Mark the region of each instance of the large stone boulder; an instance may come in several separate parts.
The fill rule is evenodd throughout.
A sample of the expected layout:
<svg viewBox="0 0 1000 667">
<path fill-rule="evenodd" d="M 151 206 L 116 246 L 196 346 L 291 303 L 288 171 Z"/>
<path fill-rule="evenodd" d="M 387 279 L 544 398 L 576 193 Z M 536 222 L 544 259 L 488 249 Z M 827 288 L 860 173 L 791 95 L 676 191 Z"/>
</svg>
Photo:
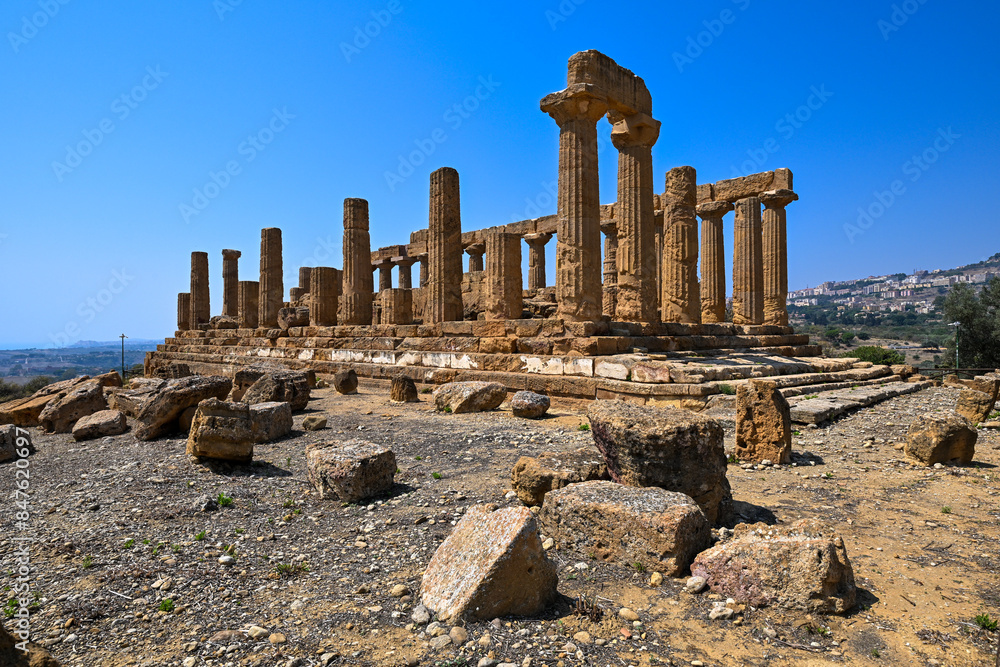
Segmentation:
<svg viewBox="0 0 1000 667">
<path fill-rule="evenodd" d="M 511 475 L 512 486 L 521 502 L 528 506 L 541 506 L 546 494 L 550 491 L 581 482 L 610 479 L 605 462 L 600 452 L 590 446 L 567 452 L 545 452 L 536 457 L 521 457 L 513 467 Z"/>
<path fill-rule="evenodd" d="M 128 388 L 110 389 L 107 395 L 108 408 L 120 410 L 130 417 L 136 417 L 146 400 L 152 396 L 166 381 L 158 378 L 135 378 L 130 381 Z"/>
<path fill-rule="evenodd" d="M 241 399 L 244 403 L 251 404 L 270 402 L 285 402 L 289 403 L 293 412 L 297 412 L 306 409 L 310 396 L 310 388 L 306 372 L 285 370 L 283 371 L 270 371 L 266 373 L 250 386 Z"/>
<path fill-rule="evenodd" d="M 211 318 L 209 322 L 209 328 L 213 330 L 233 330 L 239 328 L 239 324 L 237 319 L 231 316 L 225 315 L 218 315 Z"/>
<path fill-rule="evenodd" d="M 208 398 L 199 403 L 192 422 L 186 448 L 187 455 L 195 457 L 217 459 L 240 462 L 251 462 L 253 455 L 253 438 L 250 406 L 241 402 L 229 402 L 214 398 Z"/>
<path fill-rule="evenodd" d="M 97 380 L 101 383 L 102 387 L 109 388 L 118 388 L 123 386 L 123 382 L 120 374 L 116 371 L 110 371 L 110 372 L 97 376 L 93 379 Z"/>
<path fill-rule="evenodd" d="M 517 391 L 511 399 L 510 406 L 513 414 L 517 417 L 532 419 L 538 419 L 545 415 L 550 406 L 550 400 L 548 396 L 529 391 Z"/>
<path fill-rule="evenodd" d="M 181 414 L 189 407 L 198 406 L 201 401 L 209 398 L 224 399 L 231 389 L 231 382 L 228 378 L 220 376 L 189 376 L 163 382 L 150 392 L 142 401 L 135 416 L 136 422 L 134 429 L 136 437 L 141 440 L 149 440 L 177 430 Z"/>
<path fill-rule="evenodd" d="M 437 411 L 449 411 L 456 414 L 489 411 L 496 409 L 505 400 L 507 392 L 505 387 L 501 384 L 479 381 L 449 382 L 435 390 L 434 395 Z"/>
<path fill-rule="evenodd" d="M 397 466 L 394 453 L 385 446 L 359 440 L 329 441 L 309 444 L 306 449 L 308 476 L 322 498 L 336 498 L 343 502 L 355 502 L 384 493 L 392 487 Z"/>
<path fill-rule="evenodd" d="M 103 387 L 98 379 L 90 379 L 75 386 L 72 390 L 60 397 L 47 403 L 39 416 L 39 424 L 43 431 L 50 433 L 67 433 L 72 431 L 73 426 L 79 419 L 103 410 L 108 409 Z"/>
<path fill-rule="evenodd" d="M 125 414 L 118 410 L 102 410 L 77 421 L 72 430 L 73 437 L 77 441 L 87 440 L 101 437 L 119 435 L 127 431 L 127 423 Z"/>
<path fill-rule="evenodd" d="M 978 432 L 968 419 L 954 412 L 925 414 L 919 417 L 910 425 L 904 450 L 906 455 L 925 465 L 932 465 L 936 463 L 970 463 L 974 457 Z"/>
<path fill-rule="evenodd" d="M 539 537 L 535 520 L 525 507 L 494 510 L 487 506 L 477 505 L 469 509 L 449 536 L 436 551 L 426 569 L 420 589 L 420 601 L 441 619 L 454 623 L 463 618 L 486 620 L 508 616 L 525 616 L 538 614 L 555 598 L 558 580 L 555 566 L 546 556 Z"/>
<path fill-rule="evenodd" d="M 414 403 L 419 402 L 418 394 L 416 386 L 414 382 L 411 378 L 403 376 L 398 376 L 391 379 L 390 394 L 390 402 L 395 403 Z"/>
<path fill-rule="evenodd" d="M 279 309 L 278 318 L 278 325 L 281 330 L 286 330 L 293 327 L 309 327 L 310 312 L 308 307 L 287 307 Z"/>
<path fill-rule="evenodd" d="M 63 397 L 72 391 L 79 385 L 91 380 L 90 376 L 85 375 L 72 379 L 58 382 L 45 386 L 29 397 L 16 399 L 0 404 L 0 424 L 13 424 L 18 426 L 33 427 L 38 426 L 41 413 L 49 403 Z"/>
<path fill-rule="evenodd" d="M 33 643 L 28 643 L 29 631 L 23 629 L 23 635 L 19 634 L 17 629 L 10 633 L 2 622 L 0 625 L 0 664 L 4 667 L 60 667 L 60 663 L 45 649 Z M 16 617 L 8 623 L 13 627 L 17 627 L 18 621 Z M 27 652 L 23 651 L 19 646 L 25 641 Z"/>
<path fill-rule="evenodd" d="M 232 384 L 232 388 L 226 400 L 231 401 L 241 401 L 249 388 L 262 377 L 269 372 L 282 369 L 276 369 L 257 367 L 253 366 L 238 369 L 233 373 Z"/>
<path fill-rule="evenodd" d="M 843 614 L 855 605 L 856 590 L 853 572 L 842 538 L 834 534 L 830 528 L 813 519 L 803 519 L 786 526 L 770 526 L 762 523 L 737 525 L 732 538 L 698 554 L 691 566 L 692 575 L 704 578 L 711 590 L 725 597 L 732 597 L 736 602 L 759 607 L 768 606 L 809 613 Z"/>
<path fill-rule="evenodd" d="M 629 565 L 640 564 L 648 570 L 671 576 L 680 576 L 698 553 L 712 545 L 711 527 L 701 509 L 689 496 L 655 487 L 631 487 L 608 481 L 588 481 L 551 491 L 546 496 L 539 519 L 542 532 L 555 540 L 556 544 L 593 557 Z"/>
<path fill-rule="evenodd" d="M 348 395 L 357 393 L 358 383 L 358 377 L 356 372 L 352 369 L 341 371 L 334 373 L 333 382 L 333 387 L 339 394 Z"/>
<path fill-rule="evenodd" d="M 0 427 L 0 463 L 20 458 L 20 454 L 30 454 L 34 452 L 34 447 L 31 441 L 29 431 L 22 429 L 19 434 L 19 427 L 12 425 L 4 425 Z"/>
<path fill-rule="evenodd" d="M 265 402 L 250 405 L 250 414 L 252 439 L 254 443 L 264 443 L 279 439 L 291 433 L 293 425 L 292 409 L 288 402 Z"/>
<path fill-rule="evenodd" d="M 993 411 L 996 400 L 994 395 L 970 388 L 964 388 L 960 391 L 955 410 L 958 414 L 966 418 L 973 424 L 977 424 L 986 421 L 989 416 Z"/>
<path fill-rule="evenodd" d="M 736 421 L 735 450 L 736 456 L 743 461 L 759 463 L 764 460 L 784 464 L 790 463 L 791 459 L 792 430 L 789 405 L 774 382 L 754 379 L 738 387 L 736 397 Z"/>
<path fill-rule="evenodd" d="M 164 379 L 175 379 L 192 376 L 192 373 L 189 366 L 183 363 L 172 363 L 165 366 L 155 368 L 152 372 L 153 378 Z"/>
<path fill-rule="evenodd" d="M 711 523 L 727 523 L 732 515 L 732 501 L 730 485 L 726 476 L 727 462 L 724 449 L 723 428 L 718 422 L 679 408 L 640 406 L 626 401 L 595 401 L 588 411 L 594 442 L 605 458 L 612 481 L 632 486 L 656 486 L 693 497 Z"/>
</svg>

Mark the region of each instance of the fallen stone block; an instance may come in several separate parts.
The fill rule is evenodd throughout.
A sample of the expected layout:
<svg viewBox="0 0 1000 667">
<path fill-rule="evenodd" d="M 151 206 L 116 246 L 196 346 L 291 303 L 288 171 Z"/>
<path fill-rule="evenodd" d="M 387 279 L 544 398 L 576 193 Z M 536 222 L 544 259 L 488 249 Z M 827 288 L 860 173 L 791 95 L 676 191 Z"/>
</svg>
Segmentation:
<svg viewBox="0 0 1000 667">
<path fill-rule="evenodd" d="M 973 460 L 978 433 L 970 421 L 963 416 L 953 412 L 921 415 L 909 427 L 904 453 L 924 465 L 932 465 L 936 463 L 968 463 Z"/>
<path fill-rule="evenodd" d="M 76 385 L 72 390 L 60 397 L 47 403 L 39 415 L 39 424 L 43 431 L 50 433 L 66 433 L 71 432 L 74 424 L 81 418 L 106 409 L 107 405 L 102 385 L 98 379 L 92 379 Z"/>
<path fill-rule="evenodd" d="M 538 419 L 545 415 L 550 406 L 550 399 L 548 396 L 529 391 L 517 391 L 511 399 L 510 404 L 511 409 L 514 416 L 529 419 Z"/>
<path fill-rule="evenodd" d="M 453 622 L 463 618 L 484 620 L 508 616 L 525 616 L 539 614 L 555 597 L 558 580 L 555 566 L 545 555 L 532 514 L 525 508 L 508 508 L 491 511 L 491 507 L 478 505 L 469 509 L 450 535 L 435 552 L 424 574 L 420 592 L 421 602 L 441 619 Z"/>
<path fill-rule="evenodd" d="M 317 431 L 326 428 L 328 421 L 327 417 L 324 415 L 309 415 L 303 419 L 302 425 L 305 430 L 310 431 Z"/>
<path fill-rule="evenodd" d="M 955 409 L 956 413 L 966 418 L 973 424 L 977 424 L 986 420 L 993 411 L 995 400 L 995 396 L 975 389 L 968 388 L 964 388 L 960 391 Z"/>
<path fill-rule="evenodd" d="M 855 605 L 856 589 L 853 572 L 843 540 L 828 527 L 813 519 L 803 519 L 786 526 L 769 526 L 762 523 L 737 525 L 732 538 L 700 553 L 691 566 L 691 574 L 704 578 L 713 592 L 754 607 L 775 607 L 787 610 L 814 613 L 843 614 Z"/>
<path fill-rule="evenodd" d="M 449 411 L 456 414 L 489 411 L 496 409 L 506 399 L 507 390 L 502 384 L 478 381 L 454 382 L 444 384 L 434 392 L 435 404 L 438 411 Z"/>
<path fill-rule="evenodd" d="M 249 405 L 252 437 L 254 443 L 264 443 L 279 439 L 291 433 L 293 425 L 292 411 L 289 403 L 272 401 Z"/>
<path fill-rule="evenodd" d="M 237 319 L 227 315 L 218 315 L 211 318 L 209 322 L 209 328 L 213 330 L 230 330 L 237 329 L 239 326 Z"/>
<path fill-rule="evenodd" d="M 258 403 L 273 402 L 288 402 L 293 413 L 306 409 L 310 396 L 310 389 L 306 373 L 298 371 L 269 371 L 260 377 L 246 392 L 240 400 L 251 405 Z"/>
<path fill-rule="evenodd" d="M 773 381 L 751 380 L 737 388 L 735 451 L 737 457 L 741 460 L 758 463 L 766 459 L 775 463 L 788 464 L 791 460 L 791 452 L 792 432 L 789 405 Z"/>
<path fill-rule="evenodd" d="M 340 371 L 334 374 L 333 381 L 333 388 L 340 394 L 356 394 L 358 385 L 358 376 L 354 370 L 349 370 L 345 371 Z"/>
<path fill-rule="evenodd" d="M 393 403 L 414 403 L 419 402 L 418 393 L 414 381 L 410 378 L 402 376 L 392 378 L 390 392 L 390 401 Z"/>
<path fill-rule="evenodd" d="M 384 493 L 393 486 L 396 467 L 395 454 L 385 446 L 359 440 L 315 442 L 307 446 L 306 453 L 309 480 L 319 492 L 321 498 L 336 498 L 343 502 L 354 502 Z"/>
<path fill-rule="evenodd" d="M 49 403 L 62 397 L 69 393 L 79 385 L 90 380 L 90 376 L 82 376 L 72 379 L 54 383 L 40 389 L 29 397 L 11 400 L 0 405 L 0 424 L 12 424 L 25 427 L 33 427 L 38 426 L 41 413 Z"/>
<path fill-rule="evenodd" d="M 289 307 L 285 308 L 281 308 L 278 313 L 278 325 L 281 330 L 286 332 L 289 328 L 296 327 L 305 327 L 309 326 L 310 312 L 308 307 Z"/>
<path fill-rule="evenodd" d="M 701 509 L 689 496 L 655 487 L 638 488 L 607 481 L 588 481 L 553 490 L 546 495 L 539 520 L 542 531 L 560 546 L 604 560 L 616 562 L 631 566 L 639 563 L 647 569 L 669 576 L 680 576 L 698 553 L 709 547 L 712 541 L 710 524 Z"/>
<path fill-rule="evenodd" d="M 157 378 L 135 378 L 130 381 L 128 388 L 111 388 L 106 396 L 109 409 L 120 410 L 130 417 L 135 417 L 148 398 L 153 395 L 156 389 L 165 383 L 165 380 Z"/>
<path fill-rule="evenodd" d="M 175 379 L 192 376 L 189 366 L 183 363 L 172 363 L 165 366 L 159 367 L 153 370 L 152 374 L 154 378 L 163 379 Z"/>
<path fill-rule="evenodd" d="M 253 455 L 253 439 L 250 406 L 240 402 L 228 402 L 215 398 L 208 398 L 198 403 L 187 442 L 186 452 L 189 456 L 243 462 L 251 462 Z"/>
<path fill-rule="evenodd" d="M 30 438 L 30 434 L 25 430 L 19 435 L 17 426 L 13 425 L 4 425 L 0 427 L 0 463 L 12 460 L 18 458 L 27 450 L 27 454 L 33 454 L 35 450 Z"/>
<path fill-rule="evenodd" d="M 543 453 L 536 458 L 528 457 L 520 457 L 511 472 L 512 486 L 521 502 L 528 506 L 542 506 L 545 494 L 552 490 L 559 489 L 572 484 L 594 480 L 605 480 L 610 479 L 605 462 L 599 451 L 589 446 L 571 452 Z"/>
<path fill-rule="evenodd" d="M 604 457 L 612 480 L 631 486 L 656 486 L 693 497 L 711 523 L 726 523 L 732 516 L 732 501 L 730 485 L 726 477 L 727 463 L 723 440 L 723 429 L 718 422 L 679 408 L 640 406 L 629 402 L 599 400 L 592 404 L 587 413 L 595 443 Z"/>
<path fill-rule="evenodd" d="M 118 435 L 127 432 L 126 414 L 118 410 L 103 410 L 77 420 L 72 430 L 73 437 L 77 441 L 87 440 L 101 437 Z"/>
<path fill-rule="evenodd" d="M 110 372 L 97 376 L 93 379 L 97 380 L 101 383 L 102 387 L 109 388 L 123 387 L 123 382 L 121 377 L 117 371 L 110 371 Z"/>
<path fill-rule="evenodd" d="M 135 417 L 134 433 L 139 440 L 150 440 L 178 429 L 180 415 L 189 407 L 198 406 L 200 402 L 208 398 L 224 399 L 231 389 L 231 382 L 228 378 L 219 376 L 190 376 L 166 381 L 159 385 L 143 399 Z"/>
</svg>

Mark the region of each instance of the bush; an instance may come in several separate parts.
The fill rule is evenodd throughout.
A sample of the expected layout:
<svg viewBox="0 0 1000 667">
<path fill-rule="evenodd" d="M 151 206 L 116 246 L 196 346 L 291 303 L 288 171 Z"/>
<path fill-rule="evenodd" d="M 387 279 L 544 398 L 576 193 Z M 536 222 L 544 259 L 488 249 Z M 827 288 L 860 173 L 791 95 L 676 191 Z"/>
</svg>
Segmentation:
<svg viewBox="0 0 1000 667">
<path fill-rule="evenodd" d="M 46 376 L 39 376 L 33 378 L 23 385 L 6 382 L 0 379 L 0 401 L 7 401 L 30 396 L 42 388 L 52 383 L 54 378 Z"/>
<path fill-rule="evenodd" d="M 875 364 L 884 365 L 904 364 L 906 358 L 898 352 L 878 346 L 862 346 L 852 351 L 843 353 L 841 357 L 852 357 Z"/>
<path fill-rule="evenodd" d="M 857 333 L 856 336 L 858 339 L 863 341 L 871 339 L 871 335 L 867 332 L 862 331 Z"/>
</svg>

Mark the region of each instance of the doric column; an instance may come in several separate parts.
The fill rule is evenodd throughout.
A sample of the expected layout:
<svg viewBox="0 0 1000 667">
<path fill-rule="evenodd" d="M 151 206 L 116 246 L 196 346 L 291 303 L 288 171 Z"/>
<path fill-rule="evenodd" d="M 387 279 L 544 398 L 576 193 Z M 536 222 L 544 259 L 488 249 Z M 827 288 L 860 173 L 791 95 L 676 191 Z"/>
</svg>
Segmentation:
<svg viewBox="0 0 1000 667">
<path fill-rule="evenodd" d="M 731 203 L 722 201 L 705 202 L 697 206 L 697 213 L 702 219 L 701 248 L 701 299 L 702 321 L 706 323 L 718 323 L 725 322 L 726 304 L 725 249 L 723 227 L 723 219 L 726 213 L 735 209 Z"/>
<path fill-rule="evenodd" d="M 486 319 L 495 320 L 520 319 L 523 307 L 522 294 L 521 259 L 521 244 L 520 235 L 496 230 L 487 233 L 485 247 L 486 258 L 484 308 Z"/>
<path fill-rule="evenodd" d="M 342 325 L 368 325 L 372 323 L 372 302 L 373 284 L 369 227 L 369 214 L 368 203 L 365 199 L 350 198 L 344 200 L 344 232 L 343 249 L 344 255 L 342 309 Z"/>
<path fill-rule="evenodd" d="M 398 287 L 401 289 L 412 289 L 412 274 L 411 267 L 418 260 L 414 257 L 404 256 L 392 257 L 393 262 L 398 268 Z"/>
<path fill-rule="evenodd" d="M 762 193 L 760 198 L 765 207 L 762 218 L 763 282 L 764 324 L 788 326 L 787 303 L 788 284 L 787 275 L 787 255 L 786 206 L 799 198 L 793 191 L 781 189 Z"/>
<path fill-rule="evenodd" d="M 696 214 L 696 172 L 693 167 L 685 166 L 668 170 L 666 177 L 666 190 L 663 197 L 664 213 L 662 263 L 662 276 L 661 317 L 664 322 L 697 323 L 701 322 L 701 310 L 698 277 L 698 226 Z"/>
<path fill-rule="evenodd" d="M 764 314 L 763 299 L 762 226 L 760 198 L 750 197 L 736 201 L 735 212 L 733 279 L 733 323 L 740 325 L 754 325 L 762 323 Z"/>
<path fill-rule="evenodd" d="M 384 291 L 380 291 L 381 313 L 381 324 L 392 325 L 407 325 L 412 323 L 412 289 L 396 288 L 390 288 Z"/>
<path fill-rule="evenodd" d="M 544 233 L 536 233 L 523 236 L 529 247 L 528 274 L 528 289 L 533 291 L 546 288 L 546 275 L 545 246 L 552 237 L 552 234 Z"/>
<path fill-rule="evenodd" d="M 463 307 L 461 287 L 462 275 L 462 254 L 459 175 L 456 169 L 445 167 L 431 173 L 430 186 L 429 226 L 427 239 L 429 272 L 428 281 L 428 291 L 424 315 L 424 323 L 436 323 L 448 321 L 460 321 L 463 317 Z"/>
<path fill-rule="evenodd" d="M 264 228 L 261 233 L 261 237 L 258 327 L 271 328 L 277 327 L 278 313 L 283 304 L 284 291 L 283 284 L 282 251 L 282 238 L 280 228 Z"/>
<path fill-rule="evenodd" d="M 619 151 L 618 188 L 618 201 L 615 210 L 617 229 L 617 284 L 614 320 L 627 322 L 654 322 L 657 318 L 657 295 L 656 291 L 658 267 L 654 242 L 654 199 L 651 149 L 658 138 L 660 123 L 644 113 L 625 117 L 616 116 L 611 136 L 613 144 Z"/>
<path fill-rule="evenodd" d="M 381 292 L 392 288 L 392 283 L 391 272 L 393 267 L 393 263 L 390 259 L 384 258 L 372 262 L 372 267 L 379 270 L 379 286 L 378 291 Z"/>
<path fill-rule="evenodd" d="M 663 273 L 662 269 L 663 243 L 663 211 L 659 210 L 655 216 L 654 231 L 654 241 L 656 249 L 657 281 L 657 310 L 661 313 L 662 285 L 662 279 Z"/>
<path fill-rule="evenodd" d="M 549 95 L 542 100 L 541 109 L 554 118 L 560 128 L 556 278 L 557 316 L 567 321 L 598 321 L 602 312 L 600 211 L 597 137 L 596 124 L 608 110 L 606 101 L 595 95 L 591 84 L 581 83 L 559 92 Z"/>
<path fill-rule="evenodd" d="M 184 331 L 191 329 L 190 320 L 191 314 L 190 297 L 190 293 L 178 293 L 177 302 L 177 330 Z"/>
<path fill-rule="evenodd" d="M 338 303 L 341 290 L 341 271 L 328 267 L 316 267 L 311 270 L 309 291 L 310 297 L 310 326 L 333 326 L 337 324 Z"/>
<path fill-rule="evenodd" d="M 468 272 L 480 272 L 484 271 L 484 255 L 486 251 L 486 243 L 473 243 L 463 249 L 469 255 Z"/>
<path fill-rule="evenodd" d="M 190 329 L 198 329 L 200 324 L 207 324 L 211 318 L 209 283 L 209 261 L 207 252 L 192 252 L 191 257 L 190 292 Z"/>
<path fill-rule="evenodd" d="M 604 235 L 603 285 L 602 294 L 603 300 L 602 313 L 614 320 L 616 313 L 618 285 L 618 268 L 617 257 L 619 238 L 616 224 L 614 220 L 602 222 L 601 230 Z"/>
<path fill-rule="evenodd" d="M 425 252 L 415 256 L 419 263 L 419 274 L 418 281 L 419 279 L 418 287 L 422 288 L 427 286 L 429 274 L 428 266 L 429 262 L 429 254 Z"/>
<path fill-rule="evenodd" d="M 222 315 L 224 315 L 236 318 L 238 314 L 238 261 L 241 256 L 241 252 L 237 250 L 227 249 L 222 250 L 223 264 L 223 304 Z"/>
<path fill-rule="evenodd" d="M 258 327 L 259 319 L 259 281 L 239 281 L 238 286 L 238 324 L 239 328 L 254 329 Z"/>
</svg>

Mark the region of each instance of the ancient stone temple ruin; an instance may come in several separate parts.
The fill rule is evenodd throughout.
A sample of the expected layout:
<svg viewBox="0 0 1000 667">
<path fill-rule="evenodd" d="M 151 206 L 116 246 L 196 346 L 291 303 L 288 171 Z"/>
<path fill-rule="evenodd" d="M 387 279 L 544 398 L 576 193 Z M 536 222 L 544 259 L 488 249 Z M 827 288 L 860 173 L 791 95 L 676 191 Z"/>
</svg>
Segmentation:
<svg viewBox="0 0 1000 667">
<path fill-rule="evenodd" d="M 419 384 L 483 378 L 502 383 L 511 390 L 530 389 L 553 395 L 672 403 L 698 407 L 721 389 L 710 380 L 759 376 L 761 367 L 792 368 L 796 372 L 841 370 L 833 360 L 819 360 L 820 349 L 788 328 L 786 206 L 797 199 L 789 168 L 710 183 L 698 183 L 694 166 L 669 169 L 658 194 L 650 151 L 661 133 L 644 80 L 597 51 L 585 51 L 569 58 L 567 88 L 541 99 L 541 108 L 559 128 L 558 213 L 480 230 L 462 231 L 459 173 L 445 166 L 431 173 L 428 227 L 412 232 L 408 243 L 371 250 L 368 201 L 350 198 L 343 203 L 343 268 L 304 267 L 286 299 L 282 282 L 281 229 L 262 229 L 259 280 L 239 280 L 237 250 L 223 250 L 224 301 L 220 316 L 211 317 L 207 253 L 192 253 L 190 290 L 178 295 L 178 331 L 146 359 L 147 373 L 170 363 L 184 363 L 194 372 L 230 375 L 244 365 L 277 364 L 326 374 L 349 368 L 370 379 L 406 375 Z M 606 117 L 618 156 L 618 202 L 602 205 L 598 198 L 598 124 Z M 733 254 L 731 322 L 727 316 L 725 255 Z M 734 211 L 735 232 L 728 249 L 722 221 Z M 556 242 L 556 270 L 547 272 L 545 246 Z M 522 253 L 528 253 L 527 285 L 522 282 Z"/>
</svg>

